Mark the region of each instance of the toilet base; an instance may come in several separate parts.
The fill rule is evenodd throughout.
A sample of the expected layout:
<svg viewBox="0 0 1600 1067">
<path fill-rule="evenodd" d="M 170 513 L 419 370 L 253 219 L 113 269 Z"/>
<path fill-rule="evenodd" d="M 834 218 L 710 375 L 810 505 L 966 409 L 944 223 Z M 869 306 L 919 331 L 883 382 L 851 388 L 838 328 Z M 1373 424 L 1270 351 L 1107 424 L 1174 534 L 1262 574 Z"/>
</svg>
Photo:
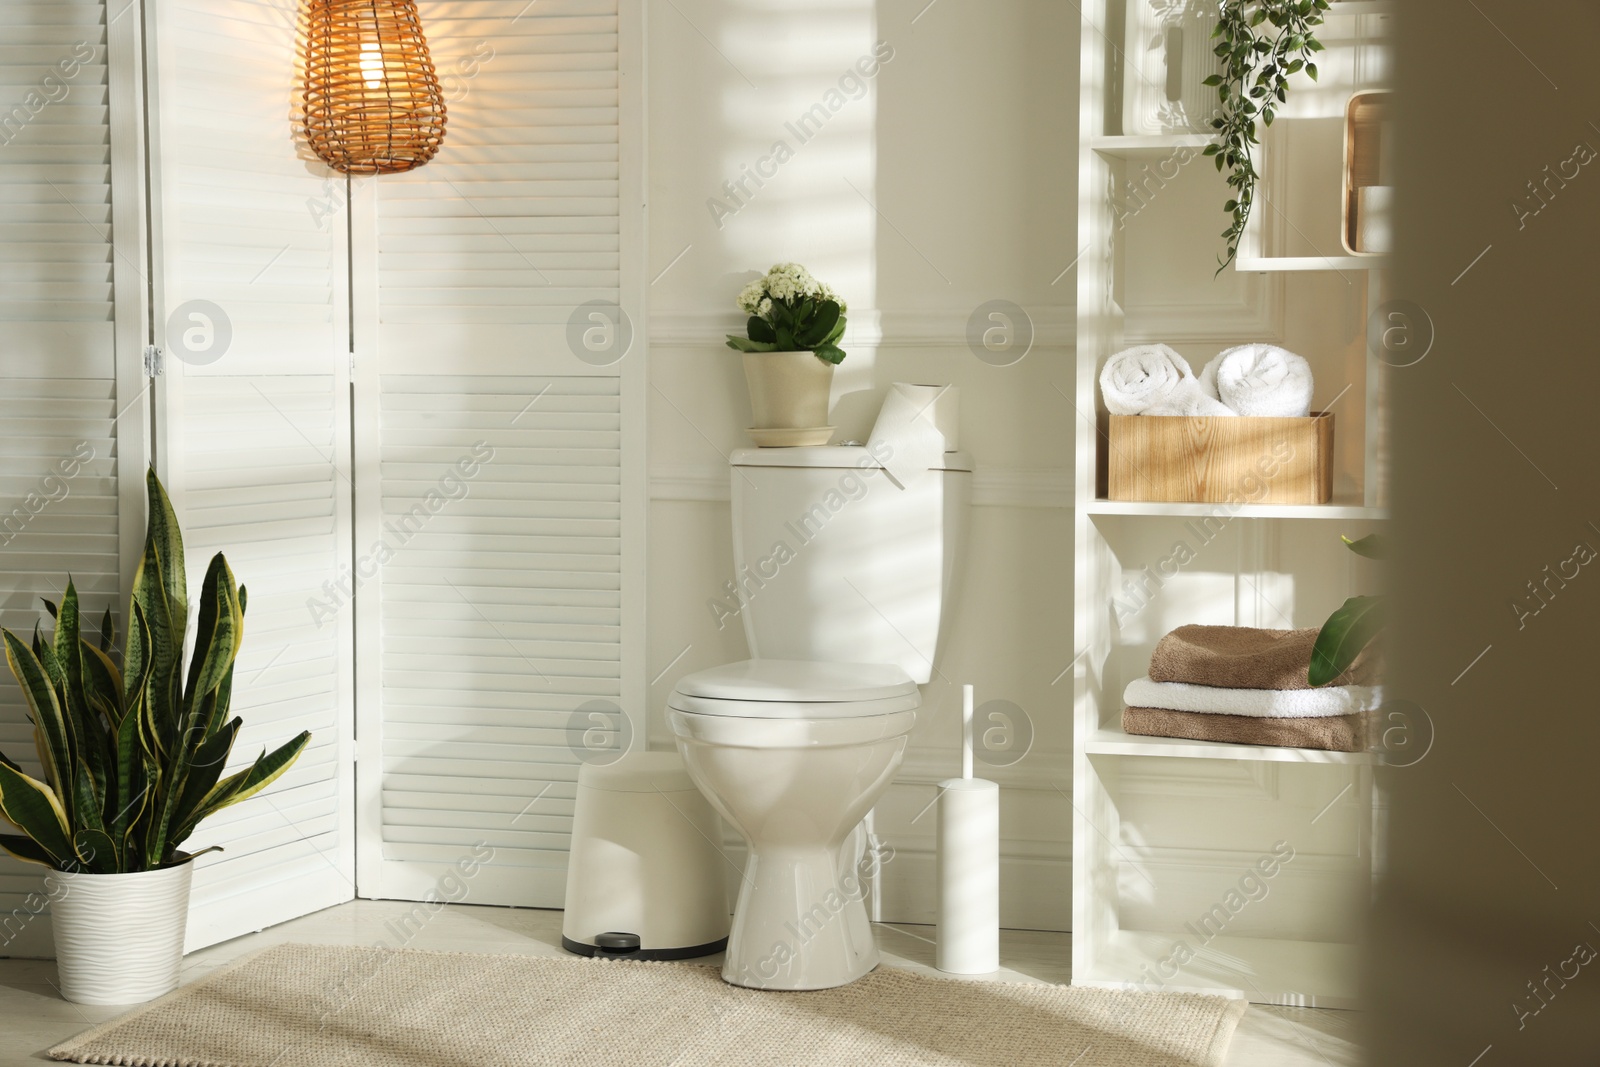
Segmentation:
<svg viewBox="0 0 1600 1067">
<path fill-rule="evenodd" d="M 811 851 L 791 848 L 752 852 L 748 858 L 722 972 L 725 982 L 742 987 L 777 990 L 815 990 L 841 986 L 864 976 L 878 966 L 879 956 L 863 900 L 877 855 L 871 852 L 855 869 L 839 870 L 839 846 Z"/>
</svg>

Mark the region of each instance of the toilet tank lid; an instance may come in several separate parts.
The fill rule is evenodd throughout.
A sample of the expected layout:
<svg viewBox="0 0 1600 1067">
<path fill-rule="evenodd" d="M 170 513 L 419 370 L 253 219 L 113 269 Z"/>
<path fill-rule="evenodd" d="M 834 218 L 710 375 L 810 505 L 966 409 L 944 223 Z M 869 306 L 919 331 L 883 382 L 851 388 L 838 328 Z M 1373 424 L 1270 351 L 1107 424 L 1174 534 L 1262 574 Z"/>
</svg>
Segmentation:
<svg viewBox="0 0 1600 1067">
<path fill-rule="evenodd" d="M 828 446 L 774 447 L 735 449 L 731 455 L 730 462 L 733 467 L 878 468 L 882 464 L 866 446 L 846 445 Z M 964 472 L 973 470 L 970 456 L 966 452 L 954 451 L 944 453 L 941 462 L 933 469 Z"/>
<path fill-rule="evenodd" d="M 889 664 L 753 659 L 732 663 L 685 676 L 677 683 L 676 692 L 687 696 L 725 700 L 809 703 L 868 701 L 919 693 L 916 685 L 900 666 Z"/>
</svg>

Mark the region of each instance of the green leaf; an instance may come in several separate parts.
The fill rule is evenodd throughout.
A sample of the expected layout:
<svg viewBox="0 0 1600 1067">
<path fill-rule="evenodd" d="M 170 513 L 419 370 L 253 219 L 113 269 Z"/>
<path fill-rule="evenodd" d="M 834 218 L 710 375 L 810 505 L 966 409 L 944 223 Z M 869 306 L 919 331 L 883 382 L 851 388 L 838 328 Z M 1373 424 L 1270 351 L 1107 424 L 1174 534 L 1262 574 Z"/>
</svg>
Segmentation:
<svg viewBox="0 0 1600 1067">
<path fill-rule="evenodd" d="M 74 777 L 74 753 L 68 728 L 54 688 L 42 663 L 10 630 L 0 630 L 3 635 L 8 663 L 22 690 L 33 717 L 41 749 L 41 761 L 45 767 L 50 784 L 59 790 L 70 791 Z"/>
<path fill-rule="evenodd" d="M 184 610 L 174 612 L 179 620 L 173 631 L 179 645 L 183 644 L 187 620 L 187 598 L 183 541 L 179 524 L 171 503 L 153 468 L 147 471 L 148 516 L 147 521 L 147 544 L 153 545 L 161 564 L 161 579 L 168 603 Z"/>
<path fill-rule="evenodd" d="M 29 862 L 41 864 L 52 868 L 56 867 L 56 861 L 48 851 L 26 836 L 9 834 L 0 834 L 0 847 L 17 858 Z"/>
<path fill-rule="evenodd" d="M 744 352 L 768 352 L 775 351 L 777 347 L 775 343 L 755 341 L 744 338 L 728 335 L 726 342 L 727 346 L 733 349 Z"/>
<path fill-rule="evenodd" d="M 118 842 L 125 841 L 130 827 L 147 802 L 148 794 L 139 736 L 142 714 L 135 708 L 123 716 L 116 738 L 117 752 L 114 779 L 108 806 L 111 817 L 108 822 L 110 832 Z"/>
<path fill-rule="evenodd" d="M 114 730 L 121 719 L 123 704 L 123 681 L 121 673 L 107 654 L 84 640 L 84 690 L 91 709 L 98 712 Z"/>
<path fill-rule="evenodd" d="M 1372 534 L 1354 541 L 1342 535 L 1341 540 L 1352 552 L 1364 557 L 1377 560 L 1383 560 L 1391 558 L 1389 541 L 1383 534 Z"/>
<path fill-rule="evenodd" d="M 1307 680 L 1312 687 L 1329 685 L 1346 671 L 1365 647 L 1377 636 L 1387 622 L 1388 604 L 1383 596 L 1359 596 L 1348 599 L 1324 624 L 1314 644 Z"/>
<path fill-rule="evenodd" d="M 797 336 L 797 341 L 803 348 L 814 348 L 828 340 L 830 334 L 840 322 L 841 310 L 835 301 L 823 301 L 818 305 L 816 310 L 806 323 L 803 329 Z"/>
<path fill-rule="evenodd" d="M 103 613 L 100 629 L 98 649 L 102 652 L 108 654 L 112 651 L 117 636 L 114 618 L 108 606 Z"/>
<path fill-rule="evenodd" d="M 238 605 L 236 585 L 222 553 L 216 553 L 208 567 L 200 596 L 200 605 L 183 708 L 183 727 L 193 721 L 196 708 L 206 695 L 214 691 L 231 669 L 243 641 L 243 614 Z"/>
<path fill-rule="evenodd" d="M 0 812 L 51 857 L 51 864 L 61 870 L 62 863 L 74 856 L 68 835 L 68 820 L 56 793 L 48 786 L 4 764 L 0 764 Z"/>
<path fill-rule="evenodd" d="M 199 820 L 198 812 L 202 802 L 211 792 L 219 780 L 242 724 L 242 719 L 234 718 L 204 740 L 195 752 L 187 780 L 176 805 L 174 824 L 181 834 L 186 827 L 192 830 Z"/>
<path fill-rule="evenodd" d="M 846 320 L 842 314 L 833 327 L 824 337 L 822 341 L 822 345 L 832 345 L 840 339 L 846 328 L 847 324 Z"/>
<path fill-rule="evenodd" d="M 747 332 L 750 340 L 770 343 L 775 341 L 775 335 L 771 326 L 766 320 L 758 316 L 751 316 L 747 323 Z"/>
<path fill-rule="evenodd" d="M 836 365 L 842 362 L 846 355 L 845 351 L 830 343 L 818 346 L 813 352 L 820 360 Z"/>
<path fill-rule="evenodd" d="M 157 751 L 165 755 L 178 728 L 178 717 L 182 696 L 182 658 L 187 624 L 187 597 L 181 533 L 169 500 L 153 470 L 147 472 L 148 506 L 147 533 L 143 554 L 133 581 L 133 603 L 143 609 L 151 642 L 147 652 L 153 666 L 148 685 L 152 690 L 144 711 L 150 719 Z"/>
<path fill-rule="evenodd" d="M 1219 86 L 1222 82 L 1222 75 L 1214 74 L 1203 79 L 1203 84 L 1207 86 Z"/>
<path fill-rule="evenodd" d="M 220 781 L 199 804 L 193 818 L 195 824 L 217 811 L 248 798 L 272 783 L 288 769 L 311 739 L 308 731 L 302 733 L 270 754 L 265 752 L 248 768 Z M 175 834 L 172 846 L 180 845 L 183 837 Z"/>
<path fill-rule="evenodd" d="M 77 831 L 72 838 L 77 861 L 89 872 L 103 874 L 120 873 L 122 864 L 116 842 L 102 830 L 85 828 Z"/>
<path fill-rule="evenodd" d="M 71 821 L 72 827 L 103 828 L 101 797 L 97 794 L 94 782 L 87 766 L 81 760 L 76 766 L 73 782 L 74 798 L 74 817 Z"/>
</svg>

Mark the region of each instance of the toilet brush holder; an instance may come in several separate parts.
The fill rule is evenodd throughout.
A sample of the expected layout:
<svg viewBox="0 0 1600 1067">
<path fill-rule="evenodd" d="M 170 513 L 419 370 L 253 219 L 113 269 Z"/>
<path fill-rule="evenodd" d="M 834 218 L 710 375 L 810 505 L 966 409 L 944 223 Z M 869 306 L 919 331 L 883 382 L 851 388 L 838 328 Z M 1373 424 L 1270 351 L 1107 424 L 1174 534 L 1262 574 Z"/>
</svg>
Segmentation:
<svg viewBox="0 0 1600 1067">
<path fill-rule="evenodd" d="M 936 965 L 940 971 L 959 974 L 985 974 L 999 970 L 999 784 L 971 777 L 942 781 L 937 806 L 937 870 L 938 892 Z"/>
<path fill-rule="evenodd" d="M 938 891 L 936 965 L 941 971 L 959 974 L 986 974 L 999 970 L 999 784 L 973 777 L 973 737 L 974 687 L 962 686 L 962 777 L 941 782 L 937 798 L 936 867 Z"/>
</svg>

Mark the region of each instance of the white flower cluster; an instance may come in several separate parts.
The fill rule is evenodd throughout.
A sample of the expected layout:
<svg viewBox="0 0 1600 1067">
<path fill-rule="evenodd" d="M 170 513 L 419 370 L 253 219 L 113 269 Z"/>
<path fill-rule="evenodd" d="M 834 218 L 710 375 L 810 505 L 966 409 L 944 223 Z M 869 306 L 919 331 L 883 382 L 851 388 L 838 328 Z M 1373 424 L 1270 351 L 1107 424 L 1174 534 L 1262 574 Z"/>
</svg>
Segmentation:
<svg viewBox="0 0 1600 1067">
<path fill-rule="evenodd" d="M 766 275 L 751 282 L 741 291 L 737 299 L 737 306 L 747 314 L 770 318 L 773 299 L 791 302 L 807 297 L 838 302 L 842 313 L 847 310 L 845 302 L 830 286 L 815 279 L 804 266 L 794 263 L 781 263 L 773 266 Z"/>
</svg>

